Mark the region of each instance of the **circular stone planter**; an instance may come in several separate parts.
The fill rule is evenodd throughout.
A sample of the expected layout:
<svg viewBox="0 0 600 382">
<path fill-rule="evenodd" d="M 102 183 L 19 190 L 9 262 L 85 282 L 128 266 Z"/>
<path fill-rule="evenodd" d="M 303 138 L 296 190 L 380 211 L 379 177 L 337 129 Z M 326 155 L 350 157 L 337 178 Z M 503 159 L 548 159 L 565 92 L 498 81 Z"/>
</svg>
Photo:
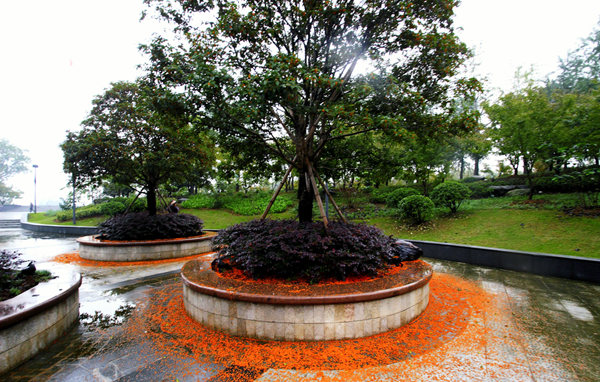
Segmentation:
<svg viewBox="0 0 600 382">
<path fill-rule="evenodd" d="M 0 302 L 0 374 L 13 368 L 36 354 L 61 335 L 79 318 L 79 296 L 78 291 L 81 284 L 81 275 L 68 266 L 54 264 L 50 267 L 43 267 L 58 277 L 42 283 L 11 299 Z"/>
<path fill-rule="evenodd" d="M 77 239 L 79 246 L 79 254 L 81 258 L 98 261 L 139 261 L 158 260 L 184 257 L 211 251 L 212 243 L 212 239 L 216 236 L 217 232 L 207 232 L 200 236 L 184 238 L 151 240 L 141 241 L 110 241 L 97 239 L 97 236 L 85 236 Z"/>
<path fill-rule="evenodd" d="M 348 339 L 366 337 L 398 328 L 410 322 L 424 311 L 429 302 L 429 282 L 433 273 L 430 265 L 420 260 L 403 263 L 403 267 L 381 277 L 355 282 L 319 284 L 314 285 L 284 282 L 272 283 L 223 277 L 210 269 L 208 262 L 193 260 L 186 263 L 182 269 L 184 305 L 187 312 L 193 319 L 210 328 L 224 331 L 232 335 L 256 338 L 266 340 L 311 341 Z"/>
</svg>

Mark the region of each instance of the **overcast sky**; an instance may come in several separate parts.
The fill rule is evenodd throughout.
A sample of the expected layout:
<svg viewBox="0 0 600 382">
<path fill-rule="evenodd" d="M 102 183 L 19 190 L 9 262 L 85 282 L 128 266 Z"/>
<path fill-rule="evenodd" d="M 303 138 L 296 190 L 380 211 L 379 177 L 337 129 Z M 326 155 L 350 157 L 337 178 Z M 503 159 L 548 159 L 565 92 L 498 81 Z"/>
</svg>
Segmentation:
<svg viewBox="0 0 600 382">
<path fill-rule="evenodd" d="M 138 44 L 149 41 L 153 32 L 159 32 L 156 22 L 138 22 L 143 6 L 141 0 L 32 0 L 3 2 L 0 14 L 0 45 L 3 50 L 0 64 L 0 137 L 27 151 L 32 164 L 37 164 L 37 204 L 55 204 L 67 195 L 67 177 L 62 171 L 62 153 L 58 145 L 65 139 L 65 130 L 76 130 L 91 108 L 91 100 L 115 81 L 135 79 L 139 74 L 135 68 L 143 59 L 137 50 Z M 478 74 L 487 78 L 487 87 L 509 91 L 512 86 L 516 68 L 533 66 L 540 79 L 557 69 L 558 59 L 577 47 L 582 39 L 588 36 L 600 20 L 600 0 L 463 0 L 457 12 L 454 24 L 462 29 L 457 32 L 462 40 L 475 50 Z M 33 201 L 33 169 L 12 178 L 7 182 L 25 193 L 16 203 L 26 205 Z"/>
</svg>

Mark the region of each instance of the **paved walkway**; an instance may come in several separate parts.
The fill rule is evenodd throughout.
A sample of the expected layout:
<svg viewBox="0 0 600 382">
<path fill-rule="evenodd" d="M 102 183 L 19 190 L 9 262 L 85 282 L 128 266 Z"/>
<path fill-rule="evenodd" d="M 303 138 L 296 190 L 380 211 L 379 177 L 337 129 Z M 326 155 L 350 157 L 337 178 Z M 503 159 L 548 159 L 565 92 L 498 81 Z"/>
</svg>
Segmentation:
<svg viewBox="0 0 600 382">
<path fill-rule="evenodd" d="M 77 267 L 84 276 L 80 294 L 82 316 L 78 325 L 41 354 L 0 378 L 7 381 L 197 381 L 353 380 L 538 381 L 599 381 L 600 375 L 600 285 L 471 266 L 464 264 L 425 259 L 433 264 L 437 277 L 432 282 L 432 297 L 427 313 L 411 326 L 421 328 L 410 340 L 399 332 L 369 339 L 374 346 L 394 346 L 395 341 L 409 350 L 389 357 L 388 363 L 380 361 L 382 352 L 378 349 L 355 355 L 357 367 L 336 368 L 335 362 L 294 370 L 295 364 L 269 360 L 267 351 L 293 358 L 296 353 L 298 360 L 310 365 L 310 354 L 325 353 L 338 349 L 359 349 L 362 341 L 338 341 L 323 345 L 296 345 L 234 339 L 198 327 L 186 321 L 184 328 L 174 329 L 183 318 L 177 308 L 180 283 L 175 273 L 182 264 L 173 263 L 150 266 L 102 267 Z M 22 251 L 25 258 L 37 260 L 40 269 L 56 255 L 76 251 L 75 238 L 46 235 L 14 229 L 0 231 L 0 247 Z M 231 354 L 226 351 L 233 345 L 246 350 L 246 354 Z M 446 302 L 450 290 L 462 292 Z M 264 360 L 248 365 L 249 359 Z M 447 329 L 438 323 L 448 322 Z M 257 354 L 250 354 L 250 349 L 256 349 Z M 427 339 L 435 331 L 440 334 Z"/>
</svg>

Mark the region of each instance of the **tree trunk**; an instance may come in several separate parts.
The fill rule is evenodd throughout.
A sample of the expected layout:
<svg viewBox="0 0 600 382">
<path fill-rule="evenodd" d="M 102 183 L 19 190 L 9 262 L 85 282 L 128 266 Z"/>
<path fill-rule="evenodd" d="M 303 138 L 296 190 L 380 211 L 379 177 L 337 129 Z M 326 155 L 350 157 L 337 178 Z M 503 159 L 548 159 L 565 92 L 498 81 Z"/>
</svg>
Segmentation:
<svg viewBox="0 0 600 382">
<path fill-rule="evenodd" d="M 460 159 L 460 170 L 459 179 L 462 180 L 464 176 L 465 164 L 464 156 L 463 155 Z"/>
<path fill-rule="evenodd" d="M 474 158 L 474 174 L 475 176 L 479 176 L 479 165 L 480 159 L 481 158 L 478 157 Z"/>
<path fill-rule="evenodd" d="M 156 215 L 157 211 L 156 187 L 156 185 L 150 182 L 147 186 L 147 207 L 149 215 L 153 216 Z"/>
<path fill-rule="evenodd" d="M 302 223 L 312 222 L 313 218 L 313 204 L 314 196 L 312 186 L 309 181 L 307 184 L 307 178 L 308 176 L 306 167 L 303 167 L 303 171 L 300 172 L 298 184 L 298 214 L 299 222 Z"/>
</svg>

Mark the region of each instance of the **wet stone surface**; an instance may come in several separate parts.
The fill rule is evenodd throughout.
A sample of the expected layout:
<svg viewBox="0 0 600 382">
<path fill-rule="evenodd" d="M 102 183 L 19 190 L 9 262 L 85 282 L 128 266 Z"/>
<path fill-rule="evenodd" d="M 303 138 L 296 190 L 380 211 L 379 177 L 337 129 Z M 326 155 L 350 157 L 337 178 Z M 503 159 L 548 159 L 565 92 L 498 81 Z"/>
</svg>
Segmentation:
<svg viewBox="0 0 600 382">
<path fill-rule="evenodd" d="M 433 265 L 434 273 L 447 276 L 434 279 L 430 307 L 435 307 L 442 290 L 442 282 L 455 278 L 477 286 L 490 298 L 485 311 L 468 299 L 457 303 L 471 307 L 463 311 L 470 320 L 427 348 L 427 344 L 393 363 L 352 370 L 318 368 L 295 370 L 278 365 L 219 363 L 211 353 L 199 358 L 191 351 L 163 352 L 159 342 L 127 328 L 131 324 L 136 311 L 142 316 L 151 302 L 148 297 L 178 289 L 181 282 L 177 273 L 182 264 L 176 263 L 104 268 L 76 266 L 83 276 L 80 297 L 82 318 L 66 334 L 38 355 L 0 378 L 7 381 L 151 381 L 169 380 L 190 381 L 362 380 L 368 379 L 392 381 L 402 379 L 438 380 L 597 381 L 600 371 L 600 285 L 473 266 L 424 258 Z M 73 252 L 77 248 L 75 238 L 31 233 L 15 229 L 0 231 L 0 244 L 3 248 L 22 251 L 26 259 L 44 263 L 59 254 Z M 433 312 L 426 310 L 424 314 L 437 314 L 443 322 L 445 311 Z M 476 347 L 470 340 L 478 335 L 482 337 Z M 332 346 L 348 345 L 349 341 L 331 342 Z M 161 330 L 174 336 L 166 325 Z M 209 336 L 197 340 L 207 342 Z"/>
</svg>

